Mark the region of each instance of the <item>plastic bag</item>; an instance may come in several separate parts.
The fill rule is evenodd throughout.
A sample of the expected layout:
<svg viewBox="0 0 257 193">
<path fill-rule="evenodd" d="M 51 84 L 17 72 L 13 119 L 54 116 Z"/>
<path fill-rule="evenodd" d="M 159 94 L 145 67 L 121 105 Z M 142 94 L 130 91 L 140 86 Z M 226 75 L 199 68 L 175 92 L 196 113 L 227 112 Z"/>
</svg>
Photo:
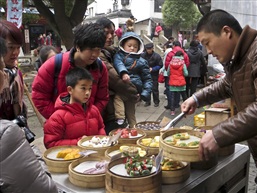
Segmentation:
<svg viewBox="0 0 257 193">
<path fill-rule="evenodd" d="M 165 78 L 163 72 L 160 72 L 158 78 L 158 82 L 160 83 L 164 83 L 165 82 Z"/>
</svg>

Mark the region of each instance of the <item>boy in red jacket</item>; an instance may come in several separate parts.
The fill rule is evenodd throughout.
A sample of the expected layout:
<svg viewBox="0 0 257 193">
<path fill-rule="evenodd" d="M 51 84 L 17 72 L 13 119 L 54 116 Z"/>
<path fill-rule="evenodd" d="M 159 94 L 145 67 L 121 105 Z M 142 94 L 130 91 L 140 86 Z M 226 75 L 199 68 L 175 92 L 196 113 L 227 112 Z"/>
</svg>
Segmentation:
<svg viewBox="0 0 257 193">
<path fill-rule="evenodd" d="M 90 103 L 89 99 L 91 94 L 93 79 L 89 71 L 84 68 L 76 67 L 68 72 L 66 76 L 66 83 L 68 92 L 62 93 L 58 98 L 55 104 L 55 111 L 50 117 L 47 121 L 44 126 L 44 143 L 46 148 L 63 145 L 77 145 L 77 143 L 83 136 L 98 135 L 106 135 L 104 128 L 103 120 L 99 111 L 96 106 Z"/>
</svg>

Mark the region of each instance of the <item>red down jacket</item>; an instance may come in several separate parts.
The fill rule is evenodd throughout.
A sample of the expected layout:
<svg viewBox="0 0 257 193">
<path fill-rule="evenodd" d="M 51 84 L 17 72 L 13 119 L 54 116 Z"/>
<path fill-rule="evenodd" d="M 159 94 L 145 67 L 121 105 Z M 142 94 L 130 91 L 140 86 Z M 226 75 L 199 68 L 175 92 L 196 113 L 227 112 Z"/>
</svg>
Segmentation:
<svg viewBox="0 0 257 193">
<path fill-rule="evenodd" d="M 46 61 L 40 68 L 37 75 L 34 80 L 32 86 L 32 98 L 35 105 L 40 113 L 47 119 L 53 114 L 54 110 L 54 105 L 57 97 L 62 93 L 67 91 L 67 89 L 65 81 L 65 77 L 68 71 L 72 68 L 74 68 L 74 54 L 75 52 L 73 48 L 72 50 L 63 54 L 62 61 L 62 66 L 58 77 L 57 88 L 53 88 L 55 87 L 54 80 L 55 56 Z M 101 113 L 102 113 L 107 104 L 109 100 L 108 79 L 108 72 L 105 64 L 102 62 L 101 69 L 95 61 L 94 63 L 88 66 L 87 68 L 93 77 L 94 80 L 90 99 L 91 103 L 95 105 Z M 55 94 L 55 90 L 58 92 Z"/>
<path fill-rule="evenodd" d="M 63 93 L 57 98 L 55 106 L 56 110 L 46 122 L 44 126 L 44 142 L 46 149 L 54 146 L 69 145 L 77 145 L 77 143 L 81 138 L 82 136 L 101 135 L 106 135 L 104 128 L 103 120 L 99 111 L 94 105 L 89 104 L 86 108 L 86 110 L 83 109 L 81 104 L 77 103 L 70 104 L 65 101 L 69 101 L 69 97 L 68 93 Z"/>
</svg>

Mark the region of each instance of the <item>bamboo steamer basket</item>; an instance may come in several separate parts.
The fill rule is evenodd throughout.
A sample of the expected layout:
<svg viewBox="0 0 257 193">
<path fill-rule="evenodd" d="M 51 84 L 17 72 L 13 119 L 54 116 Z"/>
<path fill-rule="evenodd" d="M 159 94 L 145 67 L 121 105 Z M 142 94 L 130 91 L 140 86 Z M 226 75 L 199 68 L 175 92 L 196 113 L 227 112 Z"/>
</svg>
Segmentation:
<svg viewBox="0 0 257 193">
<path fill-rule="evenodd" d="M 136 144 L 118 144 L 118 145 L 108 148 L 105 152 L 105 157 L 108 157 L 106 158 L 111 159 L 111 157 L 119 153 L 121 153 L 120 148 L 122 146 L 127 146 L 132 147 L 130 146 L 136 147 L 140 147 L 141 149 L 146 151 L 147 150 L 141 147 Z M 149 155 L 147 154 L 147 152 L 145 156 Z"/>
<path fill-rule="evenodd" d="M 188 179 L 190 175 L 190 163 L 186 162 L 181 162 L 181 165 L 183 165 L 183 167 L 176 170 L 162 170 L 162 184 L 174 184 L 182 182 Z"/>
<path fill-rule="evenodd" d="M 118 143 L 121 144 L 136 144 L 136 141 L 141 138 L 146 136 L 146 132 L 145 134 L 144 130 L 140 129 L 136 129 L 139 135 L 138 136 L 138 137 L 122 138 L 121 137 L 118 139 Z M 110 136 L 114 135 L 114 133 L 119 129 L 114 129 L 116 130 L 112 130 L 109 134 Z M 131 128 L 127 128 L 127 129 L 130 133 L 130 130 L 132 130 Z"/>
<path fill-rule="evenodd" d="M 227 156 L 233 154 L 235 150 L 235 144 L 225 147 L 220 148 L 218 152 L 218 156 Z M 201 131 L 207 130 L 210 130 L 214 127 L 210 126 L 201 126 L 203 127 L 199 127 L 197 128 Z"/>
<path fill-rule="evenodd" d="M 87 188 L 101 188 L 105 187 L 105 173 L 101 174 L 85 174 L 75 171 L 74 168 L 80 164 L 84 162 L 91 161 L 100 161 L 98 162 L 105 160 L 109 162 L 109 159 L 106 158 L 102 156 L 92 156 L 81 158 L 72 162 L 69 166 L 69 179 L 71 183 L 77 186 Z"/>
<path fill-rule="evenodd" d="M 95 136 L 89 136 L 85 137 L 79 140 L 77 144 L 78 144 L 78 146 L 84 149 L 89 150 L 97 151 L 98 153 L 98 155 L 100 155 L 104 156 L 105 154 L 106 149 L 110 148 L 112 146 L 100 147 L 90 147 L 82 145 L 83 143 L 84 142 L 92 139 Z M 109 137 L 108 136 L 98 135 L 94 135 L 97 137 L 101 138 L 101 139 L 105 137 Z M 117 143 L 113 144 L 116 145 L 117 145 Z"/>
<path fill-rule="evenodd" d="M 56 159 L 50 157 L 56 156 L 59 151 L 70 148 L 76 149 L 80 149 L 80 151 L 83 151 L 83 149 L 77 146 L 56 146 L 51 148 L 50 148 L 45 151 L 43 155 L 43 158 L 45 161 L 49 171 L 55 173 L 68 173 L 68 168 L 70 163 L 79 158 L 69 160 L 65 160 L 56 158 Z"/>
<path fill-rule="evenodd" d="M 151 173 L 150 175 L 139 177 L 130 177 L 119 175 L 116 174 L 110 171 L 111 168 L 116 165 L 121 164 L 125 162 L 124 158 L 119 158 L 109 163 L 107 172 L 106 173 L 105 185 L 106 187 L 106 193 L 154 193 L 158 193 L 162 192 L 161 185 L 162 176 L 162 172 L 160 168 L 157 172 L 155 172 Z"/>
<path fill-rule="evenodd" d="M 190 135 L 197 136 L 195 137 L 201 138 L 205 134 L 202 132 L 192 130 L 180 129 L 172 129 L 174 130 L 169 130 L 163 133 L 160 138 L 160 149 L 163 149 L 163 156 L 179 161 L 192 162 L 197 162 L 201 161 L 198 154 L 198 149 L 200 148 L 188 148 L 178 147 L 167 144 L 164 140 L 168 137 L 178 133 L 182 133 L 186 132 Z"/>
<path fill-rule="evenodd" d="M 142 126 L 139 125 L 155 124 L 158 125 L 160 124 L 160 122 L 154 121 L 146 121 L 142 122 L 139 122 L 133 127 L 137 129 L 142 129 L 144 131 L 147 137 L 158 136 L 160 136 L 160 130 L 161 126 L 159 129 L 155 130 L 144 129 L 140 127 Z"/>
<path fill-rule="evenodd" d="M 154 136 L 150 137 L 151 136 L 147 136 L 142 138 L 141 138 L 137 140 L 137 145 L 142 148 L 145 149 L 146 149 L 148 155 L 157 155 L 159 152 L 159 147 L 154 147 L 146 146 L 142 144 L 142 139 L 148 138 L 152 138 L 153 140 Z"/>
</svg>

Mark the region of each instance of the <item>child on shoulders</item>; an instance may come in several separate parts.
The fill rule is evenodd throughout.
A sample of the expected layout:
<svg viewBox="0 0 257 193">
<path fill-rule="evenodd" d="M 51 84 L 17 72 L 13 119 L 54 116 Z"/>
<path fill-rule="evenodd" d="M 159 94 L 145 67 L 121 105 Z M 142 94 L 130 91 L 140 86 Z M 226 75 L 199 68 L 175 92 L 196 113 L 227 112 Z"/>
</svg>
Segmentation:
<svg viewBox="0 0 257 193">
<path fill-rule="evenodd" d="M 106 135 L 104 128 L 104 124 L 100 113 L 98 109 L 94 105 L 89 103 L 89 99 L 91 94 L 92 89 L 93 79 L 89 71 L 84 68 L 76 67 L 67 72 L 66 78 L 67 92 L 60 94 L 56 101 L 55 106 L 55 111 L 46 122 L 44 126 L 44 142 L 46 149 L 54 146 L 69 145 L 77 145 L 77 143 L 83 136 L 100 135 Z"/>
<path fill-rule="evenodd" d="M 141 54 L 144 50 L 144 45 L 142 41 L 136 33 L 132 32 L 126 32 L 122 37 L 119 42 L 119 50 L 114 56 L 114 66 L 121 78 L 125 82 L 131 82 L 137 87 L 138 94 L 143 101 L 148 101 L 150 100 L 153 82 L 151 76 L 149 67 L 147 61 L 141 57 Z M 117 95 L 114 100 L 115 114 L 118 124 L 122 124 L 125 120 L 125 116 L 129 117 L 133 116 L 135 120 L 135 106 L 131 107 L 124 107 L 124 104 L 120 97 Z"/>
</svg>

